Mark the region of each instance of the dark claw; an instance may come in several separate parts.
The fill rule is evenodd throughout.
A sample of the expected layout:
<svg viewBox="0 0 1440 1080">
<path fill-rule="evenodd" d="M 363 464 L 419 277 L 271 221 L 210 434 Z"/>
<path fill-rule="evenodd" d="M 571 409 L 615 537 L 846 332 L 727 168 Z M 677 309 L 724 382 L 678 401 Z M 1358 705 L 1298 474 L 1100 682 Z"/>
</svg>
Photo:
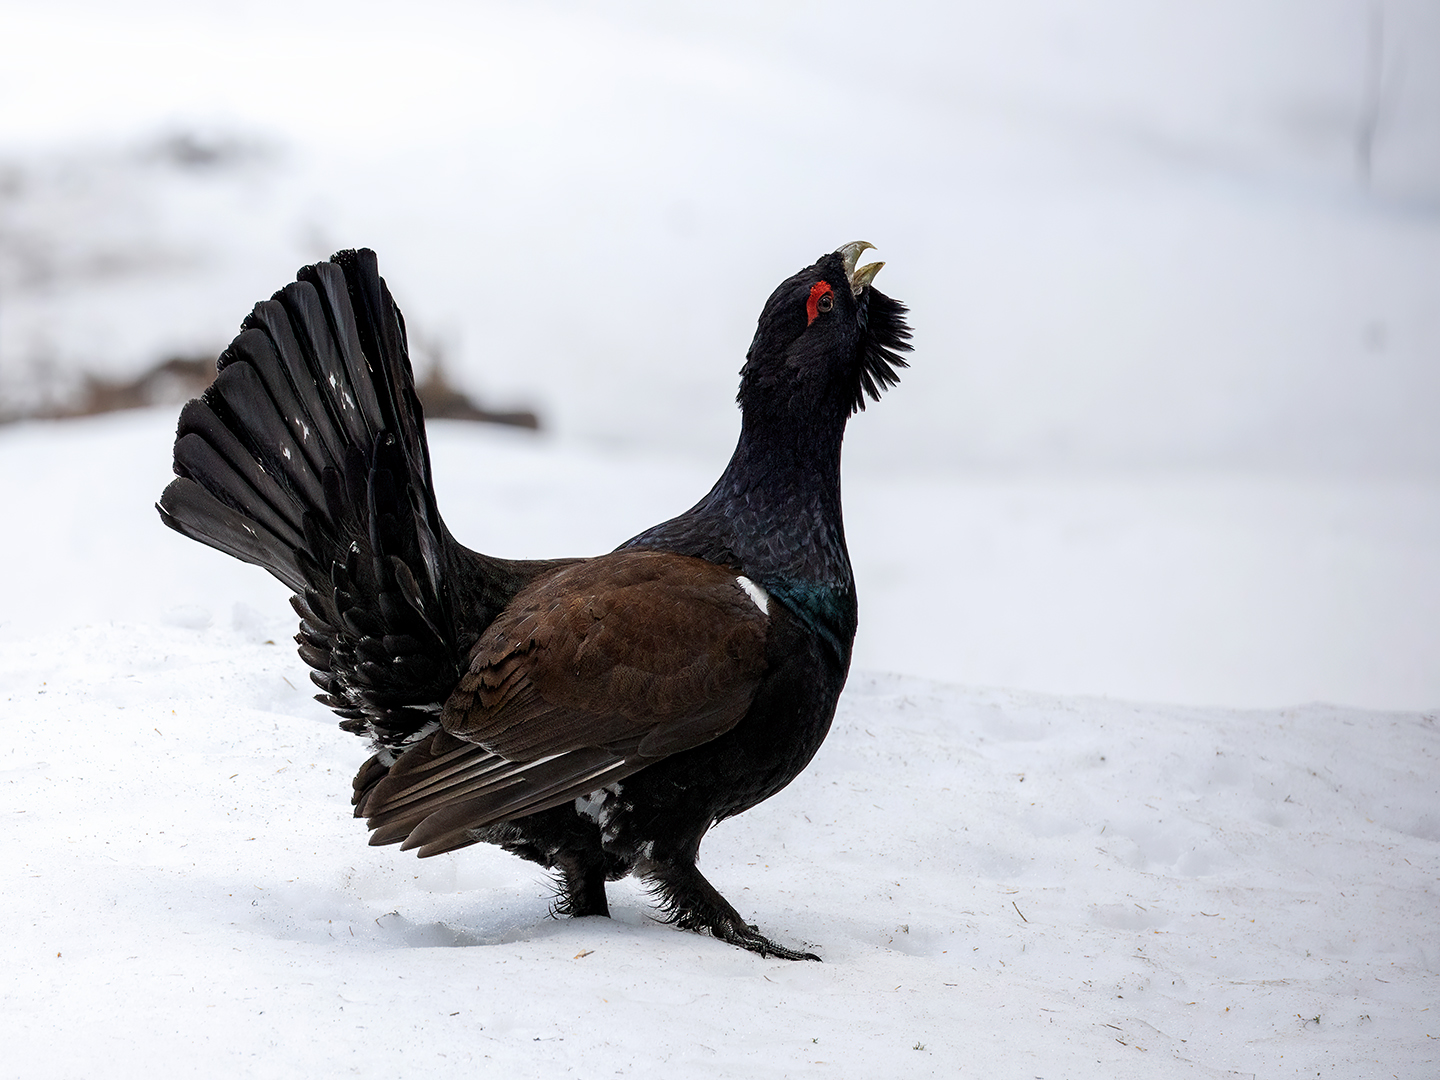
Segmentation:
<svg viewBox="0 0 1440 1080">
<path fill-rule="evenodd" d="M 779 945 L 762 935 L 754 925 L 738 924 L 727 920 L 711 930 L 714 936 L 729 943 L 756 953 L 763 957 L 775 957 L 794 961 L 805 960 L 824 962 L 817 954 L 789 949 Z"/>
</svg>

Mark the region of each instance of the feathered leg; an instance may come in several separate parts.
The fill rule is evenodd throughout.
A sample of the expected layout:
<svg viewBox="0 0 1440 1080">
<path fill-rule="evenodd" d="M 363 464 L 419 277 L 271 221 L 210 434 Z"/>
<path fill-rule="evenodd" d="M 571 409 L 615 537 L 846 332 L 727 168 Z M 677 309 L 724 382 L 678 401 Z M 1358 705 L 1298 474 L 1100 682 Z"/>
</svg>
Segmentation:
<svg viewBox="0 0 1440 1080">
<path fill-rule="evenodd" d="M 556 858 L 554 865 L 559 874 L 558 884 L 561 891 L 555 906 L 555 914 L 575 917 L 586 916 L 610 916 L 605 887 L 607 874 L 603 859 L 589 859 L 582 852 L 566 851 Z"/>
<path fill-rule="evenodd" d="M 636 865 L 636 873 L 651 884 L 667 915 L 667 919 L 683 929 L 710 932 L 714 937 L 763 956 L 772 956 L 789 960 L 822 960 L 817 954 L 793 950 L 777 944 L 761 934 L 756 927 L 745 922 L 739 914 L 705 878 L 695 865 L 701 836 L 696 836 L 685 848 L 662 861 L 653 858 L 643 859 Z"/>
</svg>

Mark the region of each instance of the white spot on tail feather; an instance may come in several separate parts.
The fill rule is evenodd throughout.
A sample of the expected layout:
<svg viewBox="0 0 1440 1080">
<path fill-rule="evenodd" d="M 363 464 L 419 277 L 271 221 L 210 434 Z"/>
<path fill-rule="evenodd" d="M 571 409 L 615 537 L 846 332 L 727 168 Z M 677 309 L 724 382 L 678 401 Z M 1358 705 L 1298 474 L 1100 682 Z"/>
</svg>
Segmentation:
<svg viewBox="0 0 1440 1080">
<path fill-rule="evenodd" d="M 760 586 L 744 576 L 737 576 L 736 581 L 762 612 L 768 615 L 769 594 Z"/>
<path fill-rule="evenodd" d="M 401 746 L 393 748 L 387 747 L 378 748 L 376 755 L 381 764 L 387 767 L 392 766 L 401 754 L 407 749 L 439 729 L 440 725 L 438 721 L 432 721 L 425 724 L 405 741 Z M 439 711 L 439 706 L 422 706 L 423 711 Z"/>
</svg>

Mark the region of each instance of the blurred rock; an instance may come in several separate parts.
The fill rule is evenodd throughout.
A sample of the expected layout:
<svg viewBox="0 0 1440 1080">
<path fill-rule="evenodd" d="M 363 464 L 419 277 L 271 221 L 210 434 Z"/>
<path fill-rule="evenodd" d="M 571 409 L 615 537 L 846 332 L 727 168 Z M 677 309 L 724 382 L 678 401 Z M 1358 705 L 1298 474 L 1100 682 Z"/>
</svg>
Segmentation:
<svg viewBox="0 0 1440 1080">
<path fill-rule="evenodd" d="M 28 408 L 6 407 L 0 402 L 0 424 L 27 419 L 64 419 L 166 404 L 178 405 L 200 395 L 216 377 L 216 360 L 208 356 L 168 357 L 133 379 L 114 379 L 85 373 L 77 390 Z M 415 387 L 426 417 L 484 422 L 539 430 L 539 417 L 531 410 L 492 410 L 482 406 L 449 382 L 441 363 L 432 363 Z"/>
<path fill-rule="evenodd" d="M 538 416 L 530 410 L 492 411 L 479 405 L 448 382 L 443 365 L 435 363 L 430 366 L 423 379 L 417 383 L 417 394 L 428 419 L 442 418 L 486 422 L 539 430 Z"/>
</svg>

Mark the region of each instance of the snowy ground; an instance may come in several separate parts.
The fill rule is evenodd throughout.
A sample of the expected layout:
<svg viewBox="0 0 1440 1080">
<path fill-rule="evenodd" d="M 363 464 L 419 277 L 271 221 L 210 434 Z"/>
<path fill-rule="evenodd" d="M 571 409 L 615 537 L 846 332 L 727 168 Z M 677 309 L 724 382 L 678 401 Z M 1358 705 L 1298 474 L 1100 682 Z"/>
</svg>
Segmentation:
<svg viewBox="0 0 1440 1080">
<path fill-rule="evenodd" d="M 0 562 L 11 571 L 0 621 L 0 690 L 12 752 L 0 786 L 12 945 L 0 984 L 10 1073 L 37 1076 L 207 1075 L 516 1076 L 1432 1077 L 1438 1072 L 1440 809 L 1438 713 L 1307 707 L 1241 711 L 984 689 L 864 671 L 852 676 L 833 734 L 812 767 L 783 794 L 711 834 L 704 868 L 769 934 L 819 951 L 824 965 L 771 962 L 652 922 L 646 896 L 627 884 L 614 888 L 614 920 L 551 921 L 546 883 L 534 867 L 485 848 L 425 861 L 368 846 L 348 811 L 349 776 L 364 753 L 309 696 L 282 590 L 264 575 L 163 531 L 149 506 L 166 476 L 171 415 L 155 411 L 0 432 L 0 498 L 17 521 L 0 536 Z M 651 465 L 636 485 L 633 464 L 454 425 L 436 426 L 442 502 L 459 534 L 498 552 L 590 551 L 625 534 L 690 479 L 687 468 Z M 879 610 L 861 632 L 895 633 L 885 575 L 859 569 L 863 597 Z M 968 615 L 919 606 L 910 613 L 915 635 Z M 859 505 L 878 498 L 863 481 L 850 486 L 852 532 L 864 533 Z M 1050 531 L 1051 554 L 1065 560 L 1065 530 Z M 1144 520 L 1145 500 L 1132 501 L 1120 520 Z M 1048 504 L 1020 490 L 1034 514 Z"/>
</svg>

